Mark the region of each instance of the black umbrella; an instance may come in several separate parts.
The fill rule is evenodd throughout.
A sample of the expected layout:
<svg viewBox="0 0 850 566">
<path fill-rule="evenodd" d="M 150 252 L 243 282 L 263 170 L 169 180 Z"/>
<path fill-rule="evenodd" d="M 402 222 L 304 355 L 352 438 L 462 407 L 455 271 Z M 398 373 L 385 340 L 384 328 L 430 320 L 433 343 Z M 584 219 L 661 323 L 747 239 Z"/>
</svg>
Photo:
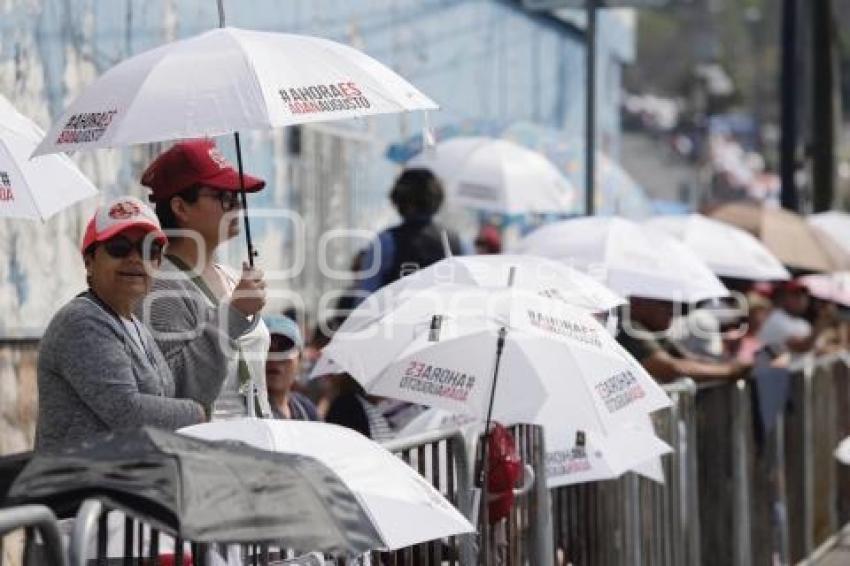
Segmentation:
<svg viewBox="0 0 850 566">
<path fill-rule="evenodd" d="M 382 546 L 381 539 L 357 499 L 333 471 L 313 458 L 258 450 L 241 443 L 204 441 L 152 428 L 112 433 L 55 454 L 36 454 L 14 482 L 9 493 L 10 502 L 44 503 L 61 515 L 71 513 L 87 498 L 96 497 L 176 537 L 195 542 L 248 542 L 275 541 L 290 548 L 354 556 Z"/>
</svg>

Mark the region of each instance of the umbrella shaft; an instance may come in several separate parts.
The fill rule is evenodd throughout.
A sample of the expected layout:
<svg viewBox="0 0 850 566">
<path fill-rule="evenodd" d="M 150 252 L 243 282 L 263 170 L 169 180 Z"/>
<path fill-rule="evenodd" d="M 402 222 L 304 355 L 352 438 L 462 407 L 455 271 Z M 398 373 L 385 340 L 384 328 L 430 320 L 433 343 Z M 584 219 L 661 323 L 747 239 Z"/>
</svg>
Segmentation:
<svg viewBox="0 0 850 566">
<path fill-rule="evenodd" d="M 481 488 L 481 495 L 479 503 L 479 520 L 481 527 L 478 535 L 483 536 L 487 531 L 489 521 L 488 512 L 488 501 L 489 497 L 488 482 L 489 445 L 490 427 L 500 364 L 506 337 L 506 328 L 502 327 L 499 332 L 497 344 L 496 356 L 487 414 L 479 467 L 479 480 Z M 488 541 L 482 538 L 479 548 L 484 549 Z"/>
<path fill-rule="evenodd" d="M 247 207 L 247 198 L 245 189 L 244 176 L 240 137 L 237 131 L 234 135 L 237 158 L 237 162 L 240 186 L 241 204 L 243 214 L 246 240 L 248 251 L 249 266 L 254 267 L 254 259 L 257 254 L 252 242 L 250 226 Z"/>
</svg>

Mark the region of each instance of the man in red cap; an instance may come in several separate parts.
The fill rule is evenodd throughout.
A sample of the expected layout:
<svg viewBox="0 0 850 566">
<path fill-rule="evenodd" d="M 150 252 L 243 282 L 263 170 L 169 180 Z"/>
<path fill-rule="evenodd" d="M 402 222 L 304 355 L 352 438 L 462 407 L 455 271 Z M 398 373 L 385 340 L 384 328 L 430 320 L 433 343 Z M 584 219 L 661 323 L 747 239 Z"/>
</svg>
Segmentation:
<svg viewBox="0 0 850 566">
<path fill-rule="evenodd" d="M 177 379 L 179 394 L 202 402 L 210 414 L 270 414 L 265 384 L 265 358 L 269 344 L 269 334 L 259 315 L 265 303 L 265 284 L 262 271 L 243 264 L 242 274 L 215 262 L 215 250 L 224 242 L 239 233 L 241 186 L 238 173 L 210 139 L 197 139 L 177 143 L 154 160 L 143 174 L 141 182 L 152 190 L 151 198 L 163 228 L 169 235 L 169 245 L 153 290 L 139 310 L 140 316 L 154 331 L 154 335 Z M 258 192 L 266 184 L 261 179 L 245 174 L 244 187 L 247 192 Z"/>
</svg>

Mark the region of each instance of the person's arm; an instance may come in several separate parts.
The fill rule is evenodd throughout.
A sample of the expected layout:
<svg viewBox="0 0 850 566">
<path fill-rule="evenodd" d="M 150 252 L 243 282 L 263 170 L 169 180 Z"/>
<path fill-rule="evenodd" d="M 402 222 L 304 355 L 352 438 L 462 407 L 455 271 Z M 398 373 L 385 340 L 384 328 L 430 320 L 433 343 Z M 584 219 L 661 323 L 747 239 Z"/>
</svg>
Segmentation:
<svg viewBox="0 0 850 566">
<path fill-rule="evenodd" d="M 150 293 L 142 303 L 137 314 L 148 325 L 174 376 L 177 396 L 192 399 L 206 406 L 212 403 L 219 395 L 232 360 L 236 360 L 236 339 L 250 329 L 252 322 L 227 301 L 210 308 L 198 291 L 159 288 Z"/>
<path fill-rule="evenodd" d="M 702 361 L 685 358 L 675 358 L 662 349 L 656 349 L 640 360 L 647 372 L 660 382 L 665 383 L 681 377 L 688 377 L 698 382 L 702 381 L 731 380 L 745 377 L 748 366 L 738 362 L 727 363 Z"/>
<path fill-rule="evenodd" d="M 181 427 L 204 422 L 205 416 L 201 405 L 189 399 L 179 399 L 140 392 L 136 381 L 131 358 L 125 349 L 123 341 L 108 324 L 94 316 L 82 316 L 68 322 L 55 343 L 57 349 L 54 353 L 61 374 L 76 392 L 81 400 L 111 429 L 140 427 L 146 425 L 173 430 Z"/>
</svg>

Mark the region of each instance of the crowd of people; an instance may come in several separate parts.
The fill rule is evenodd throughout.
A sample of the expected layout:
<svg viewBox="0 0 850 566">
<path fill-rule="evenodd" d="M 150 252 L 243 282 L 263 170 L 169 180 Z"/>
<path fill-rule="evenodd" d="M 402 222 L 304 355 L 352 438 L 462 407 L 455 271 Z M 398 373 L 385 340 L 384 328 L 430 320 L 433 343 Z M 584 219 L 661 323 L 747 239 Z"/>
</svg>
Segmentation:
<svg viewBox="0 0 850 566">
<path fill-rule="evenodd" d="M 174 429 L 208 420 L 249 415 L 282 419 L 323 420 L 355 429 L 373 440 L 387 440 L 400 431 L 422 408 L 369 395 L 354 378 L 340 371 L 309 380 L 308 375 L 332 332 L 363 297 L 413 271 L 445 258 L 447 246 L 454 255 L 474 252 L 458 235 L 434 221 L 445 196 L 440 182 L 428 169 L 408 169 L 397 178 L 389 196 L 403 221 L 384 231 L 354 259 L 354 267 L 378 265 L 370 277 L 361 278 L 338 302 L 335 314 L 304 338 L 304 329 L 289 316 L 262 313 L 266 303 L 266 284 L 262 270 L 243 264 L 241 273 L 215 261 L 216 249 L 239 233 L 241 210 L 239 175 L 210 140 L 190 140 L 176 144 L 152 161 L 140 180 L 149 190 L 153 209 L 137 198 L 123 197 L 100 206 L 89 223 L 81 247 L 89 287 L 55 314 L 42 339 L 38 366 L 39 410 L 35 448 L 51 451 L 104 431 L 146 425 Z M 772 286 L 725 280 L 746 304 L 707 303 L 675 317 L 677 304 L 633 295 L 617 315 L 616 338 L 660 383 L 687 376 L 697 381 L 732 380 L 746 377 L 754 365 L 788 366 L 804 351 L 822 352 L 846 347 L 846 324 L 836 305 L 813 299 L 796 279 Z M 500 253 L 501 239 L 495 226 L 483 226 L 474 243 L 476 253 Z M 263 189 L 264 180 L 247 175 L 243 186 L 249 192 Z"/>
</svg>

